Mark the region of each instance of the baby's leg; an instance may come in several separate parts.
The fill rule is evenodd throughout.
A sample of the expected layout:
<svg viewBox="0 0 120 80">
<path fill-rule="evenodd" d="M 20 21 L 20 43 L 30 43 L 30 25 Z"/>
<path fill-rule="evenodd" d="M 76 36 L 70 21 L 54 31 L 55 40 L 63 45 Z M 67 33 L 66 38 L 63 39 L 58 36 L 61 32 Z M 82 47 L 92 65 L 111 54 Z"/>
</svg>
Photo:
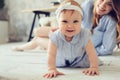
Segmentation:
<svg viewBox="0 0 120 80">
<path fill-rule="evenodd" d="M 50 39 L 46 38 L 34 37 L 36 38 L 34 38 L 29 42 L 23 45 L 14 47 L 13 48 L 14 51 L 20 51 L 31 50 L 37 48 L 39 46 L 43 47 L 41 48 L 47 49 L 48 44 L 48 40 Z"/>
<path fill-rule="evenodd" d="M 38 45 L 39 46 L 44 49 L 46 49 L 44 50 L 48 49 L 49 38 L 42 38 L 38 37 L 38 39 L 36 41 Z"/>
<path fill-rule="evenodd" d="M 45 49 L 47 49 L 48 43 L 48 36 L 50 32 L 51 28 L 49 27 L 37 27 L 39 28 L 35 28 L 34 31 L 34 35 L 35 37 L 29 42 L 23 45 L 19 46 L 13 47 L 13 50 L 18 51 L 31 50 L 37 48 L 39 46 L 40 46 Z"/>
<path fill-rule="evenodd" d="M 51 30 L 51 27 L 38 27 L 34 29 L 34 36 L 37 37 L 48 38 L 48 36 Z"/>
<path fill-rule="evenodd" d="M 25 44 L 18 46 L 16 46 L 12 48 L 14 51 L 18 51 L 31 50 L 36 48 L 37 46 L 36 42 L 36 38 L 33 38 L 31 41 Z"/>
</svg>

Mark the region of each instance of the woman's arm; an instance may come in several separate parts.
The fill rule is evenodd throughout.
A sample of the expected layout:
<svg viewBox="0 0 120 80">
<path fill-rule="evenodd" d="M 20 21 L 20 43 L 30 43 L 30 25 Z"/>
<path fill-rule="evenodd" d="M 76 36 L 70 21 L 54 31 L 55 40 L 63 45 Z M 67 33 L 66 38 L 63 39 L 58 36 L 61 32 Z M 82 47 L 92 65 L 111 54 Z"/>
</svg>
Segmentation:
<svg viewBox="0 0 120 80">
<path fill-rule="evenodd" d="M 112 21 L 107 22 L 106 26 L 105 24 L 104 24 L 106 27 L 106 29 L 104 33 L 103 32 L 102 43 L 99 45 L 98 45 L 95 47 L 98 55 L 101 56 L 105 55 L 109 55 L 113 53 L 113 49 L 115 48 L 116 44 L 116 23 L 111 20 Z"/>
</svg>

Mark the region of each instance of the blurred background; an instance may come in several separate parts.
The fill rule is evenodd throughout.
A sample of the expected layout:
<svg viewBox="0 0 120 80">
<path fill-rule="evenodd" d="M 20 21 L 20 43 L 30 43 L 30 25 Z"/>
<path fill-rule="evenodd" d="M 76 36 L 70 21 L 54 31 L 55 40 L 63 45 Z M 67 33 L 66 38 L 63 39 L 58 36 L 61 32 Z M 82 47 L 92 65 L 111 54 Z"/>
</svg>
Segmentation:
<svg viewBox="0 0 120 80">
<path fill-rule="evenodd" d="M 13 42 L 27 41 L 28 39 L 28 38 L 30 31 L 32 23 L 34 16 L 35 15 L 31 12 L 23 12 L 23 10 L 29 10 L 36 9 L 45 8 L 49 8 L 54 5 L 53 2 L 61 2 L 64 0 L 0 0 L 0 43 Z M 38 18 L 35 23 L 35 27 L 38 27 L 39 26 L 38 22 Z M 80 3 L 84 1 L 85 0 L 75 0 L 78 1 Z M 50 16 L 53 16 L 54 15 L 54 11 L 53 14 L 52 12 Z"/>
</svg>

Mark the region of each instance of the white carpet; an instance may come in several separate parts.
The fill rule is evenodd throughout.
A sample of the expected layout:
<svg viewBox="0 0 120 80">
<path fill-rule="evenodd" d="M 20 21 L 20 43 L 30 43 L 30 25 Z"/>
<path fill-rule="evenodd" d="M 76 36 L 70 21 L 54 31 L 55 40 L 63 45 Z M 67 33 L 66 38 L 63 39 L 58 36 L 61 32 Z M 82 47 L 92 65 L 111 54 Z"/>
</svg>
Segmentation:
<svg viewBox="0 0 120 80">
<path fill-rule="evenodd" d="M 16 52 L 11 50 L 11 47 L 16 45 L 25 44 L 23 43 L 10 43 L 8 44 L 0 45 L 0 80 L 49 80 L 47 79 L 42 77 L 43 75 L 47 70 L 46 59 L 47 61 L 47 55 L 46 51 L 42 50 L 38 50 L 38 49 L 30 51 L 20 52 Z M 100 57 L 104 64 L 103 66 L 100 66 L 100 75 L 98 76 L 89 76 L 85 75 L 82 73 L 83 69 L 79 68 L 59 68 L 60 72 L 61 71 L 66 74 L 63 76 L 58 76 L 57 78 L 49 79 L 52 80 L 120 80 L 120 50 L 115 49 L 114 53 L 113 55 Z"/>
</svg>

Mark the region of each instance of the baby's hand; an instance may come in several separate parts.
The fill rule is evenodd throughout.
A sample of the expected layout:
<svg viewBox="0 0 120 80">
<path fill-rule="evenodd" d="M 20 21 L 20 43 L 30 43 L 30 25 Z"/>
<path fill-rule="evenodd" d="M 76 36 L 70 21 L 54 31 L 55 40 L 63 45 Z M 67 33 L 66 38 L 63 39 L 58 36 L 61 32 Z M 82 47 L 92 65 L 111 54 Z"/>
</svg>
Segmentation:
<svg viewBox="0 0 120 80">
<path fill-rule="evenodd" d="M 93 67 L 89 68 L 83 71 L 84 74 L 87 75 L 94 76 L 95 75 L 99 75 L 99 73 L 98 68 L 91 68 Z"/>
<path fill-rule="evenodd" d="M 48 78 L 52 78 L 57 76 L 58 75 L 65 75 L 63 73 L 56 70 L 49 70 L 45 75 L 44 73 L 43 77 Z"/>
</svg>

